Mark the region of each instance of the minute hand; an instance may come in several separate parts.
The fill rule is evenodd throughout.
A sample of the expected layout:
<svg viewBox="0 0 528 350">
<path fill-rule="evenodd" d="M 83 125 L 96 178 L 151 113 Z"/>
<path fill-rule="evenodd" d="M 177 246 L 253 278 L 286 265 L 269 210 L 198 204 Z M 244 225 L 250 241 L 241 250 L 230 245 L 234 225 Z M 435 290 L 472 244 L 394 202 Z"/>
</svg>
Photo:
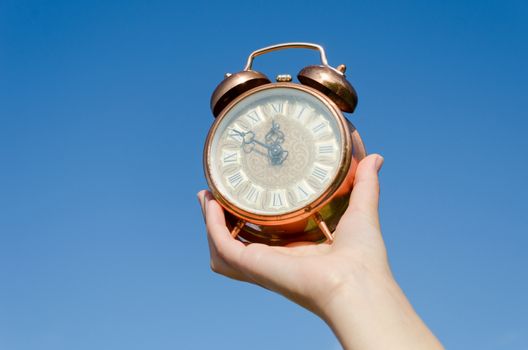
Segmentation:
<svg viewBox="0 0 528 350">
<path fill-rule="evenodd" d="M 280 144 L 283 140 L 283 137 L 266 143 L 260 141 L 255 139 L 255 133 L 252 131 L 245 132 L 241 132 L 237 130 L 233 130 L 234 132 L 242 137 L 242 145 L 246 153 L 250 153 L 253 149 L 256 144 L 262 147 L 267 149 L 268 159 L 272 165 L 281 165 L 288 156 L 288 151 L 284 150 Z M 248 145 L 254 145 L 248 149 L 245 146 Z M 268 134 L 275 131 L 273 127 Z"/>
<path fill-rule="evenodd" d="M 285 140 L 284 133 L 280 129 L 280 125 L 274 121 L 272 121 L 272 126 L 268 133 L 266 134 L 265 138 L 268 150 L 268 154 L 270 161 L 272 165 L 281 165 L 286 159 L 288 155 L 288 151 L 284 150 L 281 145 Z"/>
<path fill-rule="evenodd" d="M 268 156 L 269 160 L 272 165 L 281 165 L 288 156 L 288 151 L 283 149 L 279 142 L 264 143 L 254 138 L 250 142 L 260 145 L 268 150 Z"/>
</svg>

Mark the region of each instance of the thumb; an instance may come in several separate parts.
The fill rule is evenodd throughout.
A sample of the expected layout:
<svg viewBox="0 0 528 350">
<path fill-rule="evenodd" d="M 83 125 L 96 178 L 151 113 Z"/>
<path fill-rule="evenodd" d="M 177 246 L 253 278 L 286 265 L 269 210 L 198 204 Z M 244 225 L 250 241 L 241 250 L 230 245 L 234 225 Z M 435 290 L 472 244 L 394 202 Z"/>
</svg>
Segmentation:
<svg viewBox="0 0 528 350">
<path fill-rule="evenodd" d="M 384 161 L 383 157 L 377 154 L 372 154 L 362 160 L 359 164 L 356 173 L 353 188 L 350 199 L 349 206 L 343 217 L 344 218 L 350 217 L 353 214 L 359 212 L 365 215 L 373 222 L 378 224 L 379 184 L 378 173 L 382 166 Z"/>
</svg>

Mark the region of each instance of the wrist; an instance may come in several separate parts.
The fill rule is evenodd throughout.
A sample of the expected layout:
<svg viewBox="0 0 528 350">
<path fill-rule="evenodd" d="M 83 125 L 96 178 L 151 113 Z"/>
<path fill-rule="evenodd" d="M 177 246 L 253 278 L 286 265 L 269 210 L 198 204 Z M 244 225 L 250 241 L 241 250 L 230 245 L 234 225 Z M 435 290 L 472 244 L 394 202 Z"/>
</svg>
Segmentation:
<svg viewBox="0 0 528 350">
<path fill-rule="evenodd" d="M 356 313 L 364 310 L 366 306 L 380 301 L 392 296 L 397 296 L 402 294 L 401 290 L 390 272 L 391 271 L 380 273 L 367 273 L 351 276 L 343 281 L 331 291 L 328 296 L 319 307 L 319 314 L 327 323 L 331 323 L 335 319 L 339 318 L 341 314 L 348 310 L 354 310 Z"/>
<path fill-rule="evenodd" d="M 340 287 L 322 308 L 320 315 L 333 330 L 345 349 L 442 349 L 441 345 L 416 313 L 390 272 L 388 273 L 373 274 L 351 279 L 344 283 Z"/>
</svg>

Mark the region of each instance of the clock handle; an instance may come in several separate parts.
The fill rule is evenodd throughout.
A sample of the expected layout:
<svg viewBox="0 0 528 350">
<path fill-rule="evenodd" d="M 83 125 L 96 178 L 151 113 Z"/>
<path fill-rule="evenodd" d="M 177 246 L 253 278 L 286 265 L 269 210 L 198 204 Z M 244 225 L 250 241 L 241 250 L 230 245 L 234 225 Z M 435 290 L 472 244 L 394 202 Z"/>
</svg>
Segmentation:
<svg viewBox="0 0 528 350">
<path fill-rule="evenodd" d="M 357 105 L 358 98 L 355 90 L 345 76 L 346 66 L 342 64 L 335 68 L 329 65 L 324 48 L 317 44 L 301 42 L 293 42 L 289 43 L 278 44 L 262 48 L 255 51 L 250 54 L 247 60 L 246 66 L 242 72 L 237 73 L 238 75 L 245 74 L 262 74 L 252 70 L 253 61 L 255 57 L 271 52 L 279 50 L 297 48 L 314 50 L 319 51 L 320 55 L 321 65 L 311 65 L 302 69 L 297 76 L 300 83 L 311 87 L 321 92 L 328 97 L 344 112 L 354 112 Z M 240 77 L 237 82 L 241 81 Z"/>
<path fill-rule="evenodd" d="M 319 228 L 322 231 L 326 238 L 329 243 L 333 243 L 334 239 L 334 238 L 328 227 L 319 213 L 320 212 L 316 212 L 313 217 Z"/>
<path fill-rule="evenodd" d="M 323 47 L 319 45 L 311 43 L 299 42 L 292 42 L 290 43 L 286 43 L 278 44 L 262 48 L 255 51 L 250 54 L 247 61 L 244 71 L 248 71 L 252 70 L 252 66 L 254 58 L 267 53 L 284 49 L 297 48 L 301 48 L 314 50 L 319 51 L 322 65 L 326 67 L 330 68 L 335 71 L 342 75 L 342 72 L 330 66 L 327 59 L 325 51 Z"/>
</svg>

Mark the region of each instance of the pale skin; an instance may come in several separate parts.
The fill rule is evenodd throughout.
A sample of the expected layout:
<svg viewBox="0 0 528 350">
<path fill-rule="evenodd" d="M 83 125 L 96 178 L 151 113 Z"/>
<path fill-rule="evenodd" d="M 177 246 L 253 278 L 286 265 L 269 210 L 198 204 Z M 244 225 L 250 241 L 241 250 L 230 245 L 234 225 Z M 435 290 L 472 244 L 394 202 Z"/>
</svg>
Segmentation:
<svg viewBox="0 0 528 350">
<path fill-rule="evenodd" d="M 349 206 L 335 231 L 333 244 L 296 243 L 283 248 L 254 243 L 247 245 L 231 237 L 225 221 L 223 210 L 208 191 L 200 191 L 198 195 L 206 223 L 211 259 L 211 267 L 213 271 L 234 279 L 256 284 L 280 294 L 320 316 L 331 328 L 345 349 L 361 350 L 380 349 L 444 349 L 441 344 L 416 313 L 392 275 L 381 232 L 378 213 L 379 191 L 378 173 L 383 163 L 382 156 L 373 154 L 361 161 L 358 167 Z"/>
</svg>

